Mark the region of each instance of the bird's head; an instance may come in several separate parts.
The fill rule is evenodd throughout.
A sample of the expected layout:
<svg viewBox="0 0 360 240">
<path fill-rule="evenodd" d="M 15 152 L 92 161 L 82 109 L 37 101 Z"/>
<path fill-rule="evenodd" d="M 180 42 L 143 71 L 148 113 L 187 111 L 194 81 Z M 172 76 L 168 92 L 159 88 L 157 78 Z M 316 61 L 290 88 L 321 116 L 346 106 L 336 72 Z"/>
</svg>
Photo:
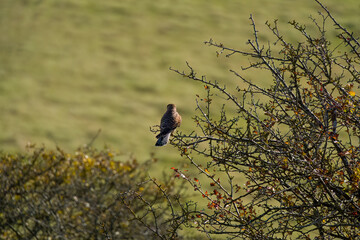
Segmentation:
<svg viewBox="0 0 360 240">
<path fill-rule="evenodd" d="M 167 107 L 168 110 L 172 110 L 176 109 L 176 105 L 174 104 L 168 104 Z"/>
</svg>

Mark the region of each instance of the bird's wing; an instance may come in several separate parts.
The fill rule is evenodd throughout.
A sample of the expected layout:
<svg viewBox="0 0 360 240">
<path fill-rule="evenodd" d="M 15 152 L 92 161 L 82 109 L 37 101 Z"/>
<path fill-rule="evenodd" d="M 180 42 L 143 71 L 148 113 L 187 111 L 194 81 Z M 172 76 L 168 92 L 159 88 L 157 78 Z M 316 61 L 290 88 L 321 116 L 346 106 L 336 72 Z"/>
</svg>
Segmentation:
<svg viewBox="0 0 360 240">
<path fill-rule="evenodd" d="M 182 119 L 180 114 L 177 113 L 175 117 L 176 127 L 179 127 L 181 124 Z"/>
</svg>

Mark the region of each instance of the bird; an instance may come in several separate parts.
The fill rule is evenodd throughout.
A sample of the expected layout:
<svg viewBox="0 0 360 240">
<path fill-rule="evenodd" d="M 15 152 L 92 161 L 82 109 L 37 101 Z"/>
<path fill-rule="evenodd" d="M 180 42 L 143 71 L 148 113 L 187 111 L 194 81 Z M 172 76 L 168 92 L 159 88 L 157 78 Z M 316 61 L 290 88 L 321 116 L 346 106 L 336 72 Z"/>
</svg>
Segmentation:
<svg viewBox="0 0 360 240">
<path fill-rule="evenodd" d="M 163 146 L 167 144 L 169 140 L 170 136 L 175 130 L 176 128 L 180 126 L 182 119 L 180 115 L 177 111 L 176 106 L 175 104 L 168 104 L 167 106 L 167 110 L 164 114 L 161 119 L 160 126 L 160 133 L 155 137 L 158 139 L 155 145 L 156 146 Z"/>
</svg>

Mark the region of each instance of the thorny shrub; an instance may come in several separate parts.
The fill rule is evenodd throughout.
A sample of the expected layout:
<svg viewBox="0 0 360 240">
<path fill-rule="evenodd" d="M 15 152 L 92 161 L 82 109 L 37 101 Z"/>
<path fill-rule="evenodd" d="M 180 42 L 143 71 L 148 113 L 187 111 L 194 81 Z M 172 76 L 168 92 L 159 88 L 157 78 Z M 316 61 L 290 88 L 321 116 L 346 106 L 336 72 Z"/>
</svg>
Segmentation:
<svg viewBox="0 0 360 240">
<path fill-rule="evenodd" d="M 249 66 L 230 71 L 242 82 L 240 87 L 233 89 L 227 89 L 218 82 L 209 80 L 204 76 L 198 76 L 193 68 L 188 64 L 189 71 L 173 70 L 182 76 L 200 83 L 205 87 L 206 96 L 197 98 L 197 115 L 194 119 L 197 129 L 190 133 L 178 132 L 172 140 L 172 144 L 178 147 L 180 152 L 192 165 L 197 174 L 174 168 L 175 175 L 191 185 L 196 192 L 206 200 L 206 205 L 199 204 L 186 213 L 194 227 L 211 238 L 216 235 L 233 239 L 358 239 L 360 235 L 360 149 L 359 145 L 360 133 L 360 104 L 359 100 L 360 74 L 360 45 L 357 37 L 338 23 L 330 13 L 320 2 L 316 1 L 323 8 L 317 19 L 312 18 L 315 32 L 308 31 L 307 27 L 295 21 L 289 23 L 302 36 L 296 43 L 288 42 L 279 29 L 276 21 L 266 24 L 275 37 L 274 45 L 261 45 L 254 19 L 250 17 L 255 37 L 247 42 L 250 50 L 240 51 L 211 40 L 205 43 L 218 49 L 217 54 L 232 57 L 236 55 L 243 56 L 251 60 Z M 243 72 L 251 70 L 268 73 L 265 79 L 248 79 Z M 213 103 L 224 101 L 224 106 L 219 114 L 213 111 Z M 336 44 L 330 41 L 328 32 L 330 29 L 337 34 Z"/>
<path fill-rule="evenodd" d="M 60 149 L 53 151 L 42 148 L 29 147 L 29 152 L 25 154 L 0 154 L 0 239 L 155 239 L 176 238 L 177 222 L 173 220 L 171 206 L 167 201 L 177 201 L 177 196 L 182 187 L 175 189 L 172 179 L 167 179 L 164 183 L 148 177 L 147 173 L 152 161 L 140 164 L 134 159 L 123 161 L 116 159 L 117 154 L 106 148 L 100 151 L 90 148 L 82 148 L 72 154 L 66 153 Z"/>
</svg>

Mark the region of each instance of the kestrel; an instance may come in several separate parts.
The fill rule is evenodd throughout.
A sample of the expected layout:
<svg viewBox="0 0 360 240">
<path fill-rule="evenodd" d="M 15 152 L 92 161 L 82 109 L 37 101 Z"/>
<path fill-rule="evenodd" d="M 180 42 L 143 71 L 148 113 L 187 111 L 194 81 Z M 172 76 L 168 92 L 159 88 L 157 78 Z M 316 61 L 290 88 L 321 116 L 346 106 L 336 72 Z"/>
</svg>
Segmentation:
<svg viewBox="0 0 360 240">
<path fill-rule="evenodd" d="M 170 136 L 174 131 L 176 128 L 180 126 L 182 120 L 180 114 L 177 112 L 175 104 L 168 104 L 167 106 L 167 110 L 161 119 L 160 128 L 160 133 L 155 137 L 158 139 L 155 145 L 156 146 L 163 146 L 167 144 L 169 140 Z"/>
</svg>

